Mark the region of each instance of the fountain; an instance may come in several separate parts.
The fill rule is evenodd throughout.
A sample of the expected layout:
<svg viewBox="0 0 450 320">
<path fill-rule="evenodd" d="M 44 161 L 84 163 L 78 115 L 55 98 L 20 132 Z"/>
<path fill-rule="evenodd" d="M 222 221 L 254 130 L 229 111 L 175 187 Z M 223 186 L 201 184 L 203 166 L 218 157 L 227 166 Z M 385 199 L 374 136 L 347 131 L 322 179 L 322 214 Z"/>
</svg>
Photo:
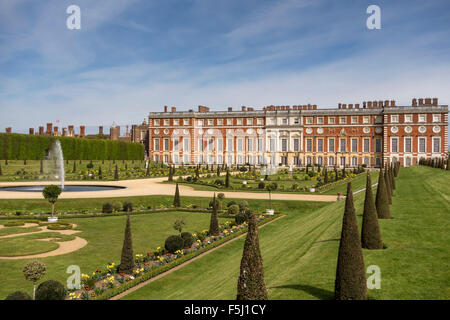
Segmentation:
<svg viewBox="0 0 450 320">
<path fill-rule="evenodd" d="M 56 142 L 52 144 L 48 154 L 46 163 L 49 165 L 54 164 L 46 171 L 50 173 L 50 177 L 60 181 L 61 190 L 64 190 L 65 176 L 64 162 L 64 158 L 62 150 L 60 141 L 56 139 Z"/>
</svg>

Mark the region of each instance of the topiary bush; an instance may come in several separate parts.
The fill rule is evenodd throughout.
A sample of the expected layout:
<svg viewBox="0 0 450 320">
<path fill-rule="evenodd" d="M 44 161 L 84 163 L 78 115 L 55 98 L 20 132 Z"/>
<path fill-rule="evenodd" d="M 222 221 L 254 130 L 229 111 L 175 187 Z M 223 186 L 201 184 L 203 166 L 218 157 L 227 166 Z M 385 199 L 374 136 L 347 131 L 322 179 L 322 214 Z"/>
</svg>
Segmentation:
<svg viewBox="0 0 450 320">
<path fill-rule="evenodd" d="M 116 201 L 112 203 L 113 210 L 114 212 L 118 212 L 122 210 L 123 206 L 121 202 L 117 201 Z"/>
<path fill-rule="evenodd" d="M 248 217 L 247 214 L 243 212 L 238 212 L 240 213 L 236 214 L 235 219 L 236 224 L 239 225 L 245 222 L 245 220 L 246 222 Z"/>
<path fill-rule="evenodd" d="M 66 296 L 66 291 L 63 285 L 59 282 L 55 280 L 47 280 L 39 285 L 36 291 L 36 300 L 64 300 Z"/>
<path fill-rule="evenodd" d="M 8 295 L 5 299 L 6 300 L 31 300 L 31 297 L 26 293 L 21 291 L 17 291 Z"/>
<path fill-rule="evenodd" d="M 133 205 L 132 203 L 127 201 L 128 202 L 124 202 L 123 205 L 123 211 L 128 212 L 134 211 L 133 210 Z"/>
<path fill-rule="evenodd" d="M 237 204 L 233 204 L 235 205 L 231 205 L 228 209 L 228 213 L 231 215 L 235 215 L 238 214 L 240 210 L 239 211 L 239 206 Z"/>
<path fill-rule="evenodd" d="M 182 234 L 181 232 L 181 238 L 182 238 L 184 242 L 184 246 L 186 246 L 191 247 L 191 246 L 194 242 L 195 239 L 194 238 L 191 233 L 187 232 L 183 232 Z"/>
<path fill-rule="evenodd" d="M 265 183 L 262 181 L 260 181 L 258 185 L 258 189 L 265 189 Z"/>
<path fill-rule="evenodd" d="M 173 253 L 174 253 L 178 250 L 179 250 L 183 249 L 184 245 L 184 241 L 182 237 L 178 235 L 171 235 L 173 236 L 169 236 L 165 241 L 165 248 L 168 252 Z"/>
<path fill-rule="evenodd" d="M 104 202 L 102 209 L 102 213 L 112 213 L 113 211 L 113 207 L 112 203 L 108 202 L 106 202 L 105 204 Z"/>
<path fill-rule="evenodd" d="M 248 207 L 248 202 L 244 200 L 239 203 L 239 208 L 241 212 L 244 212 Z"/>
<path fill-rule="evenodd" d="M 229 207 L 233 205 L 236 205 L 238 203 L 235 201 L 230 201 L 227 203 L 227 207 Z"/>
</svg>

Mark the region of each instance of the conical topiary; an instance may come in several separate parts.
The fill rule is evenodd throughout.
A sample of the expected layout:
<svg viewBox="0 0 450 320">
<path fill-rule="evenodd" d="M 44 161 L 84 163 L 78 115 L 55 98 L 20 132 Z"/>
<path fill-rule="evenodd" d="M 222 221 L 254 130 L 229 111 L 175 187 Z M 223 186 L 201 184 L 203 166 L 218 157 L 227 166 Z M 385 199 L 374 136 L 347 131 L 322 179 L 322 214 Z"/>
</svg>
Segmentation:
<svg viewBox="0 0 450 320">
<path fill-rule="evenodd" d="M 386 191 L 388 202 L 388 204 L 392 204 L 392 192 L 391 183 L 388 171 L 388 167 L 387 164 L 385 170 L 384 175 L 386 187 Z"/>
<path fill-rule="evenodd" d="M 41 158 L 40 163 L 40 174 L 43 174 L 44 172 L 43 164 L 43 160 Z"/>
<path fill-rule="evenodd" d="M 133 269 L 135 266 L 135 262 L 132 244 L 132 238 L 130 222 L 130 216 L 128 213 L 127 218 L 124 239 L 121 257 L 121 261 L 119 266 L 118 271 L 121 272 L 128 274 L 132 274 L 133 273 Z"/>
<path fill-rule="evenodd" d="M 450 154 L 447 159 L 447 161 L 446 170 L 450 170 Z"/>
<path fill-rule="evenodd" d="M 325 167 L 323 171 L 324 179 L 324 184 L 328 184 L 328 177 L 327 168 Z"/>
<path fill-rule="evenodd" d="M 174 207 L 181 207 L 181 204 L 179 190 L 178 183 L 176 183 L 176 188 L 175 192 L 174 199 L 173 203 Z"/>
<path fill-rule="evenodd" d="M 267 300 L 268 298 L 264 277 L 263 263 L 259 245 L 257 222 L 256 216 L 250 211 L 248 219 L 248 230 L 246 239 L 244 244 L 244 248 L 240 266 L 240 275 L 238 279 L 237 292 L 237 300 Z"/>
<path fill-rule="evenodd" d="M 391 181 L 392 191 L 394 191 L 396 187 L 395 184 L 394 166 L 393 164 L 390 168 L 389 173 Z"/>
<path fill-rule="evenodd" d="M 228 169 L 227 169 L 225 181 L 225 187 L 228 188 L 230 187 L 230 174 Z"/>
<path fill-rule="evenodd" d="M 390 219 L 390 213 L 389 202 L 387 193 L 386 184 L 382 168 L 380 168 L 380 170 L 377 189 L 376 200 L 375 202 L 376 206 L 377 214 L 379 219 Z"/>
<path fill-rule="evenodd" d="M 118 167 L 116 163 L 114 175 L 114 180 L 117 180 L 115 181 L 119 180 L 119 178 Z"/>
<path fill-rule="evenodd" d="M 217 209 L 217 203 L 215 193 L 214 194 L 212 205 L 212 210 L 210 222 L 209 234 L 215 236 L 219 235 L 219 227 Z"/>
<path fill-rule="evenodd" d="M 168 180 L 169 182 L 173 181 L 173 171 L 172 166 L 169 166 L 169 171 Z"/>
<path fill-rule="evenodd" d="M 370 172 L 367 173 L 366 188 L 362 225 L 361 242 L 362 248 L 371 249 L 382 249 L 383 246 L 378 222 L 378 218 L 373 195 L 372 190 Z"/>
<path fill-rule="evenodd" d="M 367 293 L 365 271 L 363 255 L 361 244 L 361 240 L 359 236 L 358 227 L 353 201 L 351 182 L 348 182 L 347 191 L 340 243 L 339 248 L 335 285 L 335 300 L 363 300 L 367 299 Z"/>
<path fill-rule="evenodd" d="M 0 166 L 0 176 L 3 175 L 2 170 L 1 163 Z"/>
</svg>

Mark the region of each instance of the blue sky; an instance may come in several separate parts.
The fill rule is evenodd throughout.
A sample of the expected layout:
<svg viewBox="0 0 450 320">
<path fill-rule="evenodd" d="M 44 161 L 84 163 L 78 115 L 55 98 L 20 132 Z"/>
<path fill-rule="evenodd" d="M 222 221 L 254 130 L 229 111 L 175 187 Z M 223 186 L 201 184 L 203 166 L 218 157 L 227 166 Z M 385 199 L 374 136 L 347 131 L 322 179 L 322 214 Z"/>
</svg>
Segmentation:
<svg viewBox="0 0 450 320">
<path fill-rule="evenodd" d="M 63 125 L 110 125 L 114 121 L 120 124 L 140 123 L 150 111 L 161 111 L 164 105 L 175 106 L 181 111 L 204 104 L 216 110 L 245 105 L 260 108 L 266 105 L 316 104 L 320 107 L 336 107 L 337 103 L 359 103 L 366 100 L 394 99 L 399 104 L 410 104 L 412 97 L 438 97 L 443 105 L 450 103 L 450 2 L 446 0 L 414 1 L 289 0 L 280 1 L 248 0 L 168 0 L 164 1 L 134 0 L 39 0 L 0 0 L 0 131 L 11 125 L 16 132 L 60 119 Z M 66 7 L 76 3 L 81 9 L 81 30 L 67 30 L 66 25 Z M 366 29 L 366 8 L 372 4 L 380 5 L 382 30 Z"/>
</svg>

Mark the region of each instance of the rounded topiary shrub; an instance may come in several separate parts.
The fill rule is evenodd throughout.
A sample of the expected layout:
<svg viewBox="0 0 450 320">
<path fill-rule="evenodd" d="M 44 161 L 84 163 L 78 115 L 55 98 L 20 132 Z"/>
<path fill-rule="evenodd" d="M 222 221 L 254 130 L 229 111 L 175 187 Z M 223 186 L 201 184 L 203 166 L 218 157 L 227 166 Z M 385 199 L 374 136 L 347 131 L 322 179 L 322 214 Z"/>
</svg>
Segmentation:
<svg viewBox="0 0 450 320">
<path fill-rule="evenodd" d="M 66 291 L 63 285 L 59 282 L 55 280 L 47 280 L 39 285 L 36 291 L 36 300 L 64 300 L 66 296 Z"/>
<path fill-rule="evenodd" d="M 123 211 L 128 212 L 134 211 L 133 210 L 133 204 L 130 202 L 124 202 L 123 205 Z"/>
<path fill-rule="evenodd" d="M 118 212 L 122 210 L 123 206 L 121 202 L 117 201 L 116 201 L 112 203 L 112 207 L 114 212 Z"/>
<path fill-rule="evenodd" d="M 258 185 L 259 190 L 260 189 L 264 189 L 265 187 L 265 183 L 261 181 L 260 181 Z"/>
<path fill-rule="evenodd" d="M 172 235 L 167 238 L 165 242 L 165 248 L 168 252 L 173 253 L 174 253 L 178 250 L 179 250 L 183 249 L 184 245 L 184 241 L 182 237 L 178 235 Z"/>
<path fill-rule="evenodd" d="M 246 222 L 248 217 L 246 213 L 241 212 L 239 213 L 235 216 L 235 221 L 237 225 L 239 225 L 245 222 L 245 220 Z"/>
<path fill-rule="evenodd" d="M 8 295 L 5 300 L 31 300 L 31 297 L 26 293 L 21 291 L 17 291 Z"/>
<path fill-rule="evenodd" d="M 191 233 L 187 232 L 183 232 L 182 234 L 181 232 L 181 238 L 182 238 L 184 242 L 184 246 L 186 246 L 190 247 L 194 242 L 194 238 Z"/>
<path fill-rule="evenodd" d="M 236 205 L 238 203 L 235 201 L 230 201 L 227 203 L 227 207 L 229 207 L 233 205 Z"/>
<path fill-rule="evenodd" d="M 239 207 L 240 211 L 245 211 L 248 207 L 248 202 L 244 200 L 239 203 Z"/>
<path fill-rule="evenodd" d="M 108 202 L 106 202 L 105 204 L 104 202 L 102 209 L 102 213 L 112 213 L 113 211 L 113 207 L 112 203 Z"/>
<path fill-rule="evenodd" d="M 233 205 L 228 208 L 228 214 L 233 215 L 237 215 L 235 214 L 239 213 L 240 210 L 238 205 L 236 204 Z"/>
</svg>

